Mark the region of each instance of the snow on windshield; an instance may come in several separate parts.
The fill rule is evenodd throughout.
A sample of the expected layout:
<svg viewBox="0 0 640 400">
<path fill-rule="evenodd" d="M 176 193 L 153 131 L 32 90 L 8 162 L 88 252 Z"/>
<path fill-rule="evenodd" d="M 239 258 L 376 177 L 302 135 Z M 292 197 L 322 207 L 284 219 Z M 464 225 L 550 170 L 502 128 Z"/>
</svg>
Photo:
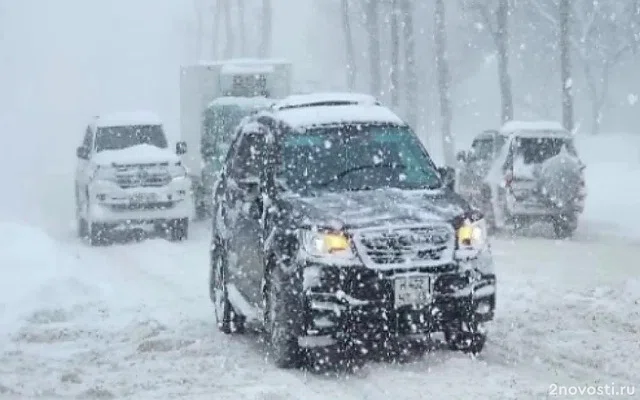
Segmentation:
<svg viewBox="0 0 640 400">
<path fill-rule="evenodd" d="M 146 144 L 161 148 L 167 148 L 168 144 L 161 125 L 138 125 L 136 126 L 124 126 L 106 127 L 98 128 L 96 135 L 96 151 L 99 152 L 107 150 L 119 150 L 142 144 Z"/>
</svg>

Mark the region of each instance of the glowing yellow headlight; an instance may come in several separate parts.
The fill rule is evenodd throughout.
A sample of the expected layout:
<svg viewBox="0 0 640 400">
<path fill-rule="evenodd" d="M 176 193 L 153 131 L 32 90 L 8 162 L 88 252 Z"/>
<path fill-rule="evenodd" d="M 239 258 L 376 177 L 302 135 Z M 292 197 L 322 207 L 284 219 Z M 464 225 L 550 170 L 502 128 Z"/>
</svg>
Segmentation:
<svg viewBox="0 0 640 400">
<path fill-rule="evenodd" d="M 479 221 L 474 223 L 466 223 L 458 229 L 457 234 L 459 246 L 478 246 L 482 244 L 485 238 L 485 230 L 484 221 Z"/>
<path fill-rule="evenodd" d="M 322 251 L 332 253 L 337 251 L 341 251 L 349 249 L 349 239 L 345 235 L 339 234 L 330 233 L 322 235 Z"/>
</svg>

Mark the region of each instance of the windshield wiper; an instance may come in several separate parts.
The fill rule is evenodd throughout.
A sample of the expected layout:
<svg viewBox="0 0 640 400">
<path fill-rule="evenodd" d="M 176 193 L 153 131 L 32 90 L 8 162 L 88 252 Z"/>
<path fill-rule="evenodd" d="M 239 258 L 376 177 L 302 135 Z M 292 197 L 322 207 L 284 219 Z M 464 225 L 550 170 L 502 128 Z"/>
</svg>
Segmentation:
<svg viewBox="0 0 640 400">
<path fill-rule="evenodd" d="M 314 186 L 318 188 L 323 188 L 331 184 L 339 181 L 348 175 L 354 172 L 363 170 L 372 169 L 383 168 L 404 170 L 407 168 L 404 164 L 388 163 L 379 163 L 377 164 L 371 164 L 363 165 L 351 168 L 343 171 L 335 175 L 331 178 Z"/>
</svg>

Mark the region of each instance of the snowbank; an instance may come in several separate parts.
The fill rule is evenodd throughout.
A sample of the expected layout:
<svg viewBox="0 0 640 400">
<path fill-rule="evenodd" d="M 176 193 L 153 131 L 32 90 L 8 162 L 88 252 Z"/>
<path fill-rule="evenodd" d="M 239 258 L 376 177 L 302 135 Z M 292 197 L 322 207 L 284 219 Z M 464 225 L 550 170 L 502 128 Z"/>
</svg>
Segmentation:
<svg viewBox="0 0 640 400">
<path fill-rule="evenodd" d="M 107 289 L 96 283 L 96 278 L 89 275 L 87 269 L 73 253 L 57 242 L 40 229 L 20 224 L 0 222 L 0 329 L 3 335 L 19 328 L 23 319 L 27 318 L 32 319 L 44 313 L 52 317 L 58 312 L 64 312 L 80 305 L 85 305 L 98 297 Z"/>
</svg>

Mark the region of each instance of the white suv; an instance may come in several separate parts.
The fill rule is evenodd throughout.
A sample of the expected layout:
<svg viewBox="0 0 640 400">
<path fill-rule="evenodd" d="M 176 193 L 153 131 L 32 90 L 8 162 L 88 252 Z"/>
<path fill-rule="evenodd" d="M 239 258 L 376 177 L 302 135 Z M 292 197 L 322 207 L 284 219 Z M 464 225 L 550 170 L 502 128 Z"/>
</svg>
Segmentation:
<svg viewBox="0 0 640 400">
<path fill-rule="evenodd" d="M 179 156 L 186 153 L 186 143 L 177 142 L 175 152 L 170 150 L 161 119 L 157 115 L 147 112 L 128 112 L 95 117 L 87 127 L 82 144 L 77 150 L 78 162 L 75 181 L 76 215 L 79 236 L 87 239 L 92 246 L 105 242 L 108 231 L 116 229 L 166 229 L 172 240 L 182 240 L 187 238 L 189 221 L 193 208 L 190 189 L 190 180 Z"/>
</svg>

